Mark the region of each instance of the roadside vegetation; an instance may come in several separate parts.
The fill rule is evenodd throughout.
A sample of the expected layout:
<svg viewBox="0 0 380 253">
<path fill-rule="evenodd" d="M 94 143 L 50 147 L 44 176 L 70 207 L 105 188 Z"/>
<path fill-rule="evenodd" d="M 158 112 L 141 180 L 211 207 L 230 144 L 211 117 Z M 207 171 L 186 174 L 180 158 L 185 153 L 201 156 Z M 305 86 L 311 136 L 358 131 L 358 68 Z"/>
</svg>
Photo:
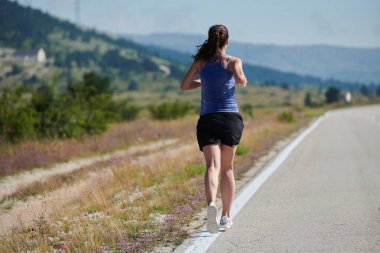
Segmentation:
<svg viewBox="0 0 380 253">
<path fill-rule="evenodd" d="M 110 79 L 92 72 L 85 73 L 81 81 L 67 84 L 67 90 L 62 92 L 55 90 L 54 81 L 48 85 L 43 85 L 35 91 L 26 88 L 0 89 L 0 176 L 11 174 L 26 169 L 37 167 L 46 167 L 58 162 L 63 162 L 74 158 L 83 157 L 125 148 L 137 143 L 162 138 L 170 138 L 174 137 L 172 133 L 176 132 L 177 138 L 181 132 L 189 133 L 194 130 L 188 118 L 199 113 L 200 95 L 198 90 L 193 92 L 185 93 L 179 91 L 151 93 L 147 92 L 135 92 L 113 93 L 110 89 Z M 269 109 L 276 110 L 278 120 L 286 122 L 293 122 L 297 120 L 297 114 L 305 108 L 330 108 L 342 106 L 364 104 L 379 101 L 376 93 L 352 93 L 352 101 L 349 105 L 342 100 L 343 91 L 333 88 L 326 90 L 289 87 L 283 88 L 265 85 L 265 86 L 254 85 L 243 89 L 237 89 L 240 110 L 246 120 L 256 120 L 256 113 L 263 109 Z M 182 119 L 176 122 L 183 122 L 173 124 L 173 119 Z"/>
<path fill-rule="evenodd" d="M 149 251 L 158 246 L 176 247 L 190 232 L 188 225 L 204 207 L 204 200 L 202 182 L 205 169 L 202 155 L 195 143 L 194 128 L 198 116 L 189 116 L 185 118 L 167 121 L 147 121 L 161 129 L 149 128 L 149 131 L 167 133 L 157 138 L 175 137 L 182 138 L 181 145 L 162 150 L 128 156 L 92 165 L 74 173 L 48 179 L 43 187 L 42 183 L 34 184 L 3 200 L 2 204 L 10 201 L 21 202 L 5 209 L 3 204 L 0 218 L 18 210 L 24 210 L 30 221 L 18 224 L 1 237 L 0 251 L 35 251 L 39 252 L 57 250 L 106 252 L 111 250 L 125 252 L 134 252 Z M 311 118 L 323 113 L 323 109 L 309 109 L 294 111 L 297 121 L 293 122 L 282 121 L 278 119 L 279 110 L 271 108 L 256 109 L 254 120 L 247 120 L 243 138 L 237 154 L 235 166 L 236 177 L 238 178 L 246 171 L 279 140 L 284 138 L 306 124 Z M 35 203 L 36 199 L 40 199 L 32 210 L 22 209 L 22 204 Z M 111 139 L 120 139 L 119 135 L 107 135 Z M 137 159 L 141 155 L 145 156 L 143 160 Z M 135 122 L 128 122 L 124 127 Z M 73 190 L 76 194 L 70 194 Z"/>
</svg>

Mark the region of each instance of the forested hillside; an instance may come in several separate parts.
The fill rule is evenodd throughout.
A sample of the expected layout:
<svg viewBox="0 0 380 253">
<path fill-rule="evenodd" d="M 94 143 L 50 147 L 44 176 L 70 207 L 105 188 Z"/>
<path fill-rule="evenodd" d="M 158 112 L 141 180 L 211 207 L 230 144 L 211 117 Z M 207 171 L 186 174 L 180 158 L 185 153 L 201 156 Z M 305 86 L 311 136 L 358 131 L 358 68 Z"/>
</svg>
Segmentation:
<svg viewBox="0 0 380 253">
<path fill-rule="evenodd" d="M 17 2 L 11 2 L 7 0 L 0 0 L 0 47 L 10 47 L 18 50 L 22 49 L 27 50 L 42 48 L 46 51 L 47 56 L 54 66 L 61 68 L 64 74 L 61 74 L 69 79 L 75 77 L 73 71 L 78 69 L 102 71 L 102 73 L 108 75 L 116 83 L 123 84 L 115 87 L 119 90 L 123 90 L 128 89 L 128 84 L 133 81 L 142 87 L 133 87 L 144 89 L 149 87 L 148 83 L 154 79 L 157 84 L 163 83 L 168 84 L 172 78 L 177 79 L 182 75 L 184 67 L 172 62 L 157 57 L 152 54 L 144 47 L 133 42 L 89 29 L 81 28 L 67 21 L 58 19 L 40 11 L 19 5 Z M 159 70 L 160 65 L 168 66 L 171 70 L 171 76 L 167 76 Z M 154 87 L 158 89 L 163 87 Z"/>
<path fill-rule="evenodd" d="M 31 49 L 44 48 L 52 64 L 59 69 L 60 77 L 69 82 L 80 80 L 86 71 L 97 71 L 111 78 L 111 89 L 121 92 L 127 90 L 164 91 L 177 89 L 179 81 L 182 77 L 186 68 L 191 62 L 191 54 L 154 46 L 143 46 L 128 40 L 101 33 L 94 30 L 81 28 L 69 22 L 58 19 L 40 11 L 21 6 L 15 2 L 0 0 L 0 47 L 9 47 L 17 49 Z M 333 80 L 324 80 L 311 76 L 304 76 L 293 73 L 288 73 L 265 67 L 245 64 L 247 75 L 251 83 L 267 84 L 279 86 L 301 86 L 310 85 L 322 87 L 334 86 L 344 89 L 358 90 L 361 85 Z M 159 69 L 163 66 L 169 67 L 170 71 L 169 76 Z M 30 81 L 39 85 L 40 81 L 35 78 Z"/>
</svg>

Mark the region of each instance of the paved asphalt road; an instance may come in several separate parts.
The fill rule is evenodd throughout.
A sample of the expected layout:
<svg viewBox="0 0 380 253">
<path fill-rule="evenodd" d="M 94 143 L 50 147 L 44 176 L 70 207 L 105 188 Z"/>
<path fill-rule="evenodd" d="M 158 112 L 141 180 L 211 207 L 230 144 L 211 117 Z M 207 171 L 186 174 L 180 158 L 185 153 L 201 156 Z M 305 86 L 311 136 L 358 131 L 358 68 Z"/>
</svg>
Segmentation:
<svg viewBox="0 0 380 253">
<path fill-rule="evenodd" d="M 314 131 L 309 134 L 255 194 L 235 218 L 233 227 L 228 231 L 221 234 L 206 252 L 380 252 L 380 106 L 363 107 L 332 111 L 328 115 Z"/>
</svg>

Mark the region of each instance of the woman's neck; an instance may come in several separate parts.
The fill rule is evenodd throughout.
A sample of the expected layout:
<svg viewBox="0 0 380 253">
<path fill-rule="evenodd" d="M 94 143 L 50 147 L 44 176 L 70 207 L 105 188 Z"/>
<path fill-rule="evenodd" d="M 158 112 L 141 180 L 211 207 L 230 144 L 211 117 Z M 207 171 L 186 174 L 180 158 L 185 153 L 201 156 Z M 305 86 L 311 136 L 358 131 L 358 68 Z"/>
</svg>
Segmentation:
<svg viewBox="0 0 380 253">
<path fill-rule="evenodd" d="M 224 47 L 221 51 L 220 49 L 220 54 L 223 55 L 227 54 L 225 53 L 226 51 L 226 47 Z"/>
</svg>

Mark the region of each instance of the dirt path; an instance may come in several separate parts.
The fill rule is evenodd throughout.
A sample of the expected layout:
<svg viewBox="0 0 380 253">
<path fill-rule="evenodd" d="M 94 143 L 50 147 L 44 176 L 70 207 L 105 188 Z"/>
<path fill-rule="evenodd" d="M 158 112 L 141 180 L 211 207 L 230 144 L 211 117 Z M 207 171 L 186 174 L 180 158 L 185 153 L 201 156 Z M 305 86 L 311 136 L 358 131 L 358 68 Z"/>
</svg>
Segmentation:
<svg viewBox="0 0 380 253">
<path fill-rule="evenodd" d="M 113 176 L 112 170 L 106 167 L 98 172 L 90 172 L 87 178 L 79 181 L 72 185 L 64 187 L 48 193 L 29 198 L 26 202 L 19 201 L 10 209 L 0 214 L 0 236 L 8 233 L 12 227 L 16 227 L 21 225 L 26 226 L 31 225 L 42 213 L 46 219 L 60 213 L 67 205 L 80 198 L 86 193 L 92 191 L 93 187 L 96 187 L 97 183 Z M 177 142 L 176 140 L 166 140 L 168 141 L 163 141 L 129 149 L 123 155 L 139 151 L 157 149 L 159 148 L 159 150 L 148 155 L 139 156 L 131 161 L 133 162 L 143 164 L 153 163 L 162 158 L 174 156 L 180 153 L 194 148 L 194 145 L 189 144 L 178 147 L 169 147 L 168 146 Z M 112 157 L 118 157 L 122 156 L 120 152 L 119 155 Z M 163 149 L 164 147 L 168 147 L 167 149 Z"/>
<path fill-rule="evenodd" d="M 49 169 L 43 168 L 37 168 L 14 175 L 7 176 L 0 179 L 0 199 L 15 192 L 19 187 L 28 185 L 34 182 L 45 180 L 50 177 L 57 175 L 69 173 L 73 171 L 77 170 L 83 167 L 91 165 L 97 162 L 110 160 L 111 159 L 128 155 L 139 152 L 144 152 L 156 150 L 160 148 L 174 144 L 179 141 L 176 139 L 168 139 L 149 143 L 144 145 L 132 146 L 126 150 L 122 150 L 109 153 L 102 155 L 79 159 L 72 160 L 68 162 L 64 163 L 57 164 Z"/>
</svg>

